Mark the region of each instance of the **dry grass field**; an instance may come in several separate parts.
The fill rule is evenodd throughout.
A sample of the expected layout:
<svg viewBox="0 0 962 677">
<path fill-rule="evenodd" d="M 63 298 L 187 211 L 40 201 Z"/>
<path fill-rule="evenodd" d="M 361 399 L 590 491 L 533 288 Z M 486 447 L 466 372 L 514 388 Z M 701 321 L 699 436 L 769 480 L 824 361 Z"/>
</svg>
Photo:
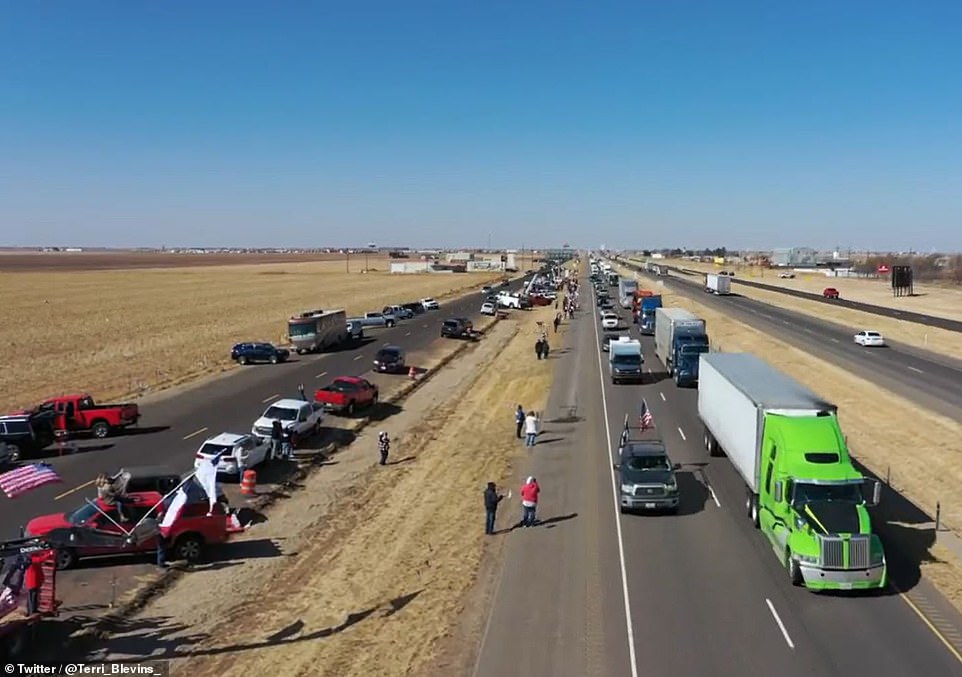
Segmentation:
<svg viewBox="0 0 962 677">
<path fill-rule="evenodd" d="M 0 343 L 6 346 L 5 368 L 0 373 L 0 411 L 37 402 L 65 390 L 85 390 L 104 400 L 134 396 L 162 389 L 231 368 L 230 346 L 240 340 L 282 341 L 288 316 L 314 308 L 346 308 L 349 314 L 381 309 L 385 304 L 406 302 L 429 296 L 445 298 L 500 277 L 499 273 L 390 275 L 387 258 L 370 256 L 365 274 L 363 257 L 351 260 L 352 272 L 346 274 L 344 259 L 339 261 L 79 271 L 61 270 L 0 272 L 0 299 L 8 319 L 0 327 Z"/>
<path fill-rule="evenodd" d="M 668 260 L 667 264 L 709 272 L 716 272 L 720 270 L 735 270 L 737 278 L 819 294 L 827 287 L 835 287 L 844 299 L 958 320 L 962 320 L 962 287 L 945 284 L 914 284 L 915 297 L 893 297 L 889 280 L 856 278 L 830 277 L 817 273 L 796 273 L 795 279 L 783 279 L 778 277 L 778 271 L 755 266 L 733 265 L 720 266 L 683 260 Z M 745 286 L 738 286 L 736 292 L 750 297 L 756 290 Z M 779 298 L 793 298 L 780 294 Z"/>
<path fill-rule="evenodd" d="M 424 675 L 436 667 L 440 648 L 462 615 L 482 612 L 465 606 L 465 594 L 475 580 L 486 547 L 480 498 L 486 481 L 506 479 L 512 462 L 526 453 L 514 436 L 512 411 L 517 401 L 540 411 L 546 402 L 556 360 L 538 362 L 530 353 L 537 320 L 551 319 L 553 308 L 540 308 L 495 324 L 482 341 L 405 401 L 403 412 L 377 426 L 391 431 L 393 466 L 374 466 L 376 429 L 365 430 L 353 445 L 334 456 L 339 464 L 309 477 L 303 490 L 276 506 L 267 522 L 252 528 L 246 539 L 275 541 L 285 556 L 247 559 L 233 567 L 194 571 L 142 612 L 128 633 L 113 640 L 119 660 L 126 649 L 147 650 L 135 628 L 141 626 L 158 635 L 155 658 L 176 658 L 174 670 L 182 666 L 196 676 L 272 673 L 282 666 L 284 675 Z M 499 517 L 499 529 L 517 517 L 517 499 L 507 501 Z M 237 580 L 245 580 L 245 590 L 238 594 Z"/>
<path fill-rule="evenodd" d="M 886 338 L 911 346 L 932 351 L 962 360 L 962 334 L 955 332 L 841 307 L 837 307 L 814 300 L 810 301 L 772 291 L 758 289 L 743 285 L 734 285 L 733 291 L 742 296 L 831 322 L 851 331 L 853 335 L 858 331 L 865 329 L 880 331 Z M 943 304 L 954 298 L 962 306 L 962 290 L 941 289 Z M 711 268 L 710 264 L 694 264 L 690 267 Z M 853 283 L 858 282 L 872 283 L 858 280 L 848 280 Z M 689 262 L 675 262 L 674 266 Z M 819 291 L 829 283 L 822 283 Z M 796 282 L 790 279 L 781 282 Z M 818 280 L 809 280 L 814 285 Z M 929 311 L 912 308 L 921 312 Z M 764 281 L 770 282 L 767 276 Z"/>
</svg>

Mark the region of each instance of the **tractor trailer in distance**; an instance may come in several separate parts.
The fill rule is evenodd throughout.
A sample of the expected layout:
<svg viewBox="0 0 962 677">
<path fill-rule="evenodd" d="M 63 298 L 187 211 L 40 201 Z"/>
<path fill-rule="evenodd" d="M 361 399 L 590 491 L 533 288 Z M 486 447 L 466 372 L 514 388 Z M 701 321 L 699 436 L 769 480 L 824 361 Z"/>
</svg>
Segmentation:
<svg viewBox="0 0 962 677">
<path fill-rule="evenodd" d="M 866 478 L 851 464 L 846 442 L 837 418 L 837 408 L 751 353 L 713 353 L 701 355 L 697 410 L 704 427 L 704 443 L 711 456 L 726 455 L 746 484 L 745 511 L 755 527 L 761 530 L 794 584 L 816 590 L 882 589 L 887 583 L 887 566 L 881 539 L 873 532 L 867 507 L 877 505 L 880 493 L 880 483 Z"/>
<path fill-rule="evenodd" d="M 718 295 L 727 295 L 731 294 L 731 278 L 725 275 L 720 275 L 711 273 L 706 275 L 705 292 L 712 293 Z"/>
<path fill-rule="evenodd" d="M 709 343 L 705 320 L 684 309 L 657 307 L 654 311 L 654 330 L 656 354 L 665 365 L 668 375 L 673 378 L 677 387 L 696 384 L 699 379 L 699 355 L 709 352 Z"/>
<path fill-rule="evenodd" d="M 622 277 L 618 283 L 618 299 L 620 307 L 627 309 L 631 309 L 635 292 L 638 288 L 638 282 L 633 279 Z"/>
</svg>

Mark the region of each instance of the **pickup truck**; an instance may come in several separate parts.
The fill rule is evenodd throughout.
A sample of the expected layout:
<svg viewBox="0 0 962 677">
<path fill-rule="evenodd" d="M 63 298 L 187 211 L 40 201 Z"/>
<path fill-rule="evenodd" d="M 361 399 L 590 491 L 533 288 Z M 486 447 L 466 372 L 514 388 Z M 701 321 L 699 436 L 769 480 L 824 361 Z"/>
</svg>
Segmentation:
<svg viewBox="0 0 962 677">
<path fill-rule="evenodd" d="M 415 314 L 413 310 L 404 307 L 400 305 L 393 305 L 389 306 L 385 306 L 382 310 L 382 314 L 395 316 L 395 318 L 403 320 L 413 318 Z"/>
<path fill-rule="evenodd" d="M 59 396 L 49 399 L 37 407 L 41 411 L 56 411 L 55 429 L 71 432 L 88 432 L 98 439 L 104 438 L 112 433 L 137 424 L 141 415 L 137 403 L 97 404 L 91 395 L 83 393 Z"/>
<path fill-rule="evenodd" d="M 292 442 L 312 436 L 320 432 L 323 415 L 323 406 L 319 403 L 313 403 L 298 399 L 280 399 L 273 402 L 267 409 L 262 416 L 255 421 L 252 427 L 252 433 L 255 437 L 271 439 L 273 423 L 276 419 L 281 422 L 285 437 L 291 438 Z"/>
<path fill-rule="evenodd" d="M 329 384 L 317 390 L 314 395 L 314 401 L 324 406 L 325 410 L 353 415 L 357 409 L 376 405 L 379 397 L 378 386 L 360 377 L 337 377 Z"/>
<path fill-rule="evenodd" d="M 392 314 L 387 314 L 379 312 L 367 312 L 364 316 L 350 319 L 356 319 L 361 322 L 362 327 L 392 327 L 396 325 L 397 321 L 396 317 Z"/>
<path fill-rule="evenodd" d="M 468 318 L 452 318 L 444 321 L 441 328 L 441 337 L 448 338 L 473 338 L 473 323 Z"/>
</svg>

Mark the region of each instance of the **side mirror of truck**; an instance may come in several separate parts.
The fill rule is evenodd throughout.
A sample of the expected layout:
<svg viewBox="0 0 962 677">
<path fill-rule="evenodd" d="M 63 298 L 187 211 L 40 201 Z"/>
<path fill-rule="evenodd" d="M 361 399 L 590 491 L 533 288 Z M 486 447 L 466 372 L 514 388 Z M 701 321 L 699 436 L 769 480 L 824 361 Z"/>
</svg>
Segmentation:
<svg viewBox="0 0 962 677">
<path fill-rule="evenodd" d="M 872 496 L 870 500 L 865 502 L 868 507 L 873 507 L 878 506 L 880 502 L 881 492 L 882 486 L 880 481 L 874 480 L 872 483 Z"/>
<path fill-rule="evenodd" d="M 775 503 L 781 503 L 783 496 L 783 485 L 782 481 L 776 481 L 774 487 L 773 496 Z"/>
<path fill-rule="evenodd" d="M 612 466 L 614 470 L 619 471 L 621 467 L 622 466 L 618 463 L 613 463 Z"/>
</svg>

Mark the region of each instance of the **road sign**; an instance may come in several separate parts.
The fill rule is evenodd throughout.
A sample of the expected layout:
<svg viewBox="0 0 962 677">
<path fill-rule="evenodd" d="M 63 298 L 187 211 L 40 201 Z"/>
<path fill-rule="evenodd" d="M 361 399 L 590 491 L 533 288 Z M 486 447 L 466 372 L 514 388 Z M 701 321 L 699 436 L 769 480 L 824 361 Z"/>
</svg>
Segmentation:
<svg viewBox="0 0 962 677">
<path fill-rule="evenodd" d="M 889 266 L 885 264 L 879 264 L 877 267 L 877 273 L 880 274 L 887 274 L 891 271 L 890 270 Z"/>
</svg>

